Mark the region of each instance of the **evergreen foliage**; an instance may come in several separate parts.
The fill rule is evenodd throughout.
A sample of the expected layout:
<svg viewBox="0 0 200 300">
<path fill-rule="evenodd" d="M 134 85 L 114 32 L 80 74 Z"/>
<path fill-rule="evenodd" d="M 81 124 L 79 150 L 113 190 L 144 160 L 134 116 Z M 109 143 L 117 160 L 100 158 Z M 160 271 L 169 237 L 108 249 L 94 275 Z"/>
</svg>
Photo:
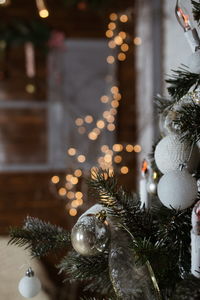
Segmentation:
<svg viewBox="0 0 200 300">
<path fill-rule="evenodd" d="M 200 19 L 200 3 L 192 0 L 191 3 L 192 1 L 193 9 L 193 15 L 195 20 L 199 23 Z"/>
</svg>

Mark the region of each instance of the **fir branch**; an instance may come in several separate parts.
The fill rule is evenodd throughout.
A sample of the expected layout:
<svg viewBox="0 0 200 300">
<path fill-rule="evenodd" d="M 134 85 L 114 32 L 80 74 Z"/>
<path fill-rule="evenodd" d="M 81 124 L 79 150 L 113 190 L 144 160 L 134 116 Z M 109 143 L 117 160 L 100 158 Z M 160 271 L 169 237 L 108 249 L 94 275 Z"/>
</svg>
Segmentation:
<svg viewBox="0 0 200 300">
<path fill-rule="evenodd" d="M 192 10 L 195 21 L 199 22 L 198 23 L 199 26 L 200 20 L 200 3 L 192 0 L 192 2 L 191 0 L 193 6 L 193 10 Z"/>
<path fill-rule="evenodd" d="M 190 89 L 193 85 L 194 86 L 193 89 L 194 91 L 200 84 L 200 74 L 197 74 L 189 72 L 186 68 L 185 68 L 182 67 L 177 70 L 172 70 L 174 74 L 170 77 L 172 78 L 166 80 L 166 82 L 170 84 L 169 88 L 168 86 L 168 91 L 171 96 L 175 99 L 178 100 L 182 98 Z"/>
<path fill-rule="evenodd" d="M 181 106 L 180 110 L 178 110 L 177 118 L 174 122 L 174 124 L 178 126 L 182 135 L 181 139 L 184 140 L 190 141 L 192 143 L 190 144 L 195 143 L 199 141 L 200 139 L 200 107 L 198 104 L 193 103 L 189 104 L 186 104 Z"/>
<path fill-rule="evenodd" d="M 95 292 L 99 293 L 103 295 L 113 293 L 112 285 L 109 278 L 108 259 L 108 254 L 104 253 L 104 255 L 92 256 L 88 257 L 82 256 L 74 251 L 72 251 L 64 258 L 58 266 L 61 272 L 65 272 L 67 276 L 67 280 L 73 281 L 75 280 L 84 281 L 88 281 L 88 284 L 86 285 L 84 290 L 88 290 L 91 292 Z"/>
<path fill-rule="evenodd" d="M 159 95 L 158 96 L 154 98 L 154 102 L 158 113 L 160 113 L 158 114 L 164 113 L 162 112 L 168 108 L 169 109 L 173 106 L 174 102 L 172 99 L 169 99 L 165 97 L 163 97 Z"/>
<path fill-rule="evenodd" d="M 184 280 L 178 284 L 177 285 L 173 295 L 172 300 L 189 300 L 187 299 L 194 300 L 199 300 L 200 298 L 200 279 L 198 279 L 195 277 L 191 275 L 185 280 Z"/>
<path fill-rule="evenodd" d="M 40 220 L 37 218 L 30 217 L 28 216 L 25 221 L 24 228 L 10 228 L 10 234 L 11 240 L 10 238 L 9 244 L 14 244 L 20 247 L 24 247 L 31 250 L 31 255 L 34 257 L 38 257 L 46 255 L 52 251 L 56 251 L 60 249 L 65 248 L 70 244 L 70 234 L 62 228 Z"/>
</svg>

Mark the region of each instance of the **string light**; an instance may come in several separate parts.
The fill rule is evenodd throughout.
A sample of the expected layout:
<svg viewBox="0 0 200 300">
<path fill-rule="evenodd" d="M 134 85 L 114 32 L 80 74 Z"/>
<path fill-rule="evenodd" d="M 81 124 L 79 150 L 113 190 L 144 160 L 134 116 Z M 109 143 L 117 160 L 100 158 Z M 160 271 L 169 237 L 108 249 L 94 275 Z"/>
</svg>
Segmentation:
<svg viewBox="0 0 200 300">
<path fill-rule="evenodd" d="M 117 152 L 121 152 L 123 150 L 123 146 L 120 144 L 114 144 L 112 148 L 113 148 L 113 151 Z"/>
<path fill-rule="evenodd" d="M 74 148 L 70 148 L 68 149 L 68 153 L 70 156 L 74 156 L 76 153 L 76 149 Z"/>
<path fill-rule="evenodd" d="M 112 160 L 112 156 L 110 154 L 106 154 L 104 157 L 104 161 L 107 163 L 110 163 Z"/>
<path fill-rule="evenodd" d="M 107 119 L 107 120 L 109 123 L 113 123 L 115 120 L 114 116 L 113 115 L 109 115 Z"/>
<path fill-rule="evenodd" d="M 141 152 L 141 148 L 142 149 L 140 145 L 135 145 L 134 147 L 134 151 L 137 153 Z"/>
<path fill-rule="evenodd" d="M 115 60 L 114 56 L 111 56 L 111 55 L 107 57 L 107 63 L 112 64 L 113 64 Z"/>
<path fill-rule="evenodd" d="M 121 45 L 123 43 L 123 39 L 119 36 L 116 36 L 114 39 L 115 44 L 117 45 Z"/>
<path fill-rule="evenodd" d="M 98 128 L 103 129 L 105 126 L 105 122 L 102 120 L 98 120 L 96 124 Z"/>
<path fill-rule="evenodd" d="M 133 39 L 133 43 L 137 46 L 138 46 L 142 44 L 142 39 L 140 37 L 136 37 Z"/>
<path fill-rule="evenodd" d="M 111 31 L 112 30 L 116 29 L 116 24 L 114 22 L 110 22 L 108 25 L 108 27 Z"/>
<path fill-rule="evenodd" d="M 93 117 L 91 115 L 87 115 L 85 118 L 85 122 L 89 124 L 93 122 Z"/>
<path fill-rule="evenodd" d="M 113 109 L 110 109 L 110 114 L 115 115 L 117 114 L 117 110 L 115 108 L 111 108 Z"/>
<path fill-rule="evenodd" d="M 109 40 L 108 47 L 112 49 L 116 47 L 116 45 L 114 41 L 112 39 L 110 42 Z"/>
<path fill-rule="evenodd" d="M 73 199 L 74 197 L 74 192 L 70 191 L 68 193 L 67 191 L 67 196 L 69 199 Z"/>
<path fill-rule="evenodd" d="M 71 203 L 71 205 L 73 208 L 77 208 L 79 206 L 79 202 L 77 200 L 73 200 Z"/>
<path fill-rule="evenodd" d="M 88 138 L 91 140 L 96 140 L 98 136 L 94 131 L 92 131 L 88 134 Z"/>
<path fill-rule="evenodd" d="M 124 14 L 120 16 L 120 20 L 122 23 L 126 23 L 128 20 L 128 16 L 125 14 Z"/>
<path fill-rule="evenodd" d="M 75 208 L 71 208 L 69 211 L 69 215 L 72 216 L 76 216 L 77 214 L 77 210 Z"/>
<path fill-rule="evenodd" d="M 126 34 L 124 31 L 122 31 L 117 34 L 123 39 L 125 39 L 127 35 Z"/>
<path fill-rule="evenodd" d="M 108 29 L 110 30 L 107 30 L 105 34 L 107 38 L 112 38 L 114 34 L 112 30 Z"/>
<path fill-rule="evenodd" d="M 109 16 L 110 20 L 112 21 L 116 21 L 118 17 L 116 13 L 111 13 Z"/>
<path fill-rule="evenodd" d="M 74 185 L 76 185 L 78 182 L 78 178 L 76 177 L 72 177 L 71 179 L 71 183 Z"/>
<path fill-rule="evenodd" d="M 77 177 L 81 177 L 82 175 L 82 171 L 80 169 L 76 169 L 74 172 L 74 175 Z"/>
<path fill-rule="evenodd" d="M 65 187 L 69 190 L 73 188 L 73 186 L 71 182 L 67 182 L 65 185 Z"/>
<path fill-rule="evenodd" d="M 78 126 L 84 125 L 83 124 L 84 122 L 82 118 L 78 118 L 75 120 L 75 124 Z"/>
<path fill-rule="evenodd" d="M 101 150 L 104 154 L 108 149 L 109 151 L 109 147 L 106 145 L 102 145 L 101 148 Z"/>
<path fill-rule="evenodd" d="M 114 131 L 116 127 L 115 126 L 115 125 L 111 123 L 112 124 L 108 124 L 107 127 L 107 129 L 110 131 Z"/>
<path fill-rule="evenodd" d="M 114 158 L 114 162 L 116 163 L 120 163 L 122 161 L 122 157 L 120 155 L 116 155 Z"/>
<path fill-rule="evenodd" d="M 95 128 L 94 127 L 93 132 L 97 134 L 97 137 L 101 132 L 102 131 L 98 128 Z"/>
<path fill-rule="evenodd" d="M 102 103 L 107 103 L 109 101 L 109 97 L 105 95 L 100 98 L 100 99 Z"/>
<path fill-rule="evenodd" d="M 121 49 L 123 52 L 127 52 L 129 49 L 129 48 L 128 44 L 125 43 L 121 45 Z"/>
<path fill-rule="evenodd" d="M 32 94 L 34 93 L 36 89 L 34 85 L 32 84 L 28 84 L 27 83 L 26 88 L 27 93 Z"/>
<path fill-rule="evenodd" d="M 122 166 L 120 170 L 122 174 L 126 174 L 130 171 L 129 170 L 127 166 L 123 166 L 123 168 Z"/>
<path fill-rule="evenodd" d="M 133 152 L 134 150 L 134 149 L 133 145 L 129 144 L 126 146 L 126 151 L 129 152 Z"/>
<path fill-rule="evenodd" d="M 77 202 L 79 206 L 83 205 L 83 199 L 77 199 Z"/>
<path fill-rule="evenodd" d="M 63 187 L 59 189 L 58 192 L 60 196 L 65 196 L 67 192 L 65 188 L 64 189 Z"/>
<path fill-rule="evenodd" d="M 118 55 L 118 60 L 120 61 L 124 61 L 126 59 L 126 55 L 124 53 L 120 52 Z"/>
<path fill-rule="evenodd" d="M 66 180 L 71 182 L 71 178 L 74 176 L 72 174 L 68 174 L 67 176 L 66 174 Z"/>
<path fill-rule="evenodd" d="M 86 159 L 84 155 L 79 155 L 77 158 L 77 159 L 80 163 L 84 163 Z"/>
<path fill-rule="evenodd" d="M 75 197 L 78 199 L 81 199 L 83 196 L 82 192 L 79 191 L 75 193 Z"/>
<path fill-rule="evenodd" d="M 119 102 L 117 100 L 113 100 L 111 103 L 111 105 L 113 108 L 117 108 L 119 106 Z"/>
<path fill-rule="evenodd" d="M 52 183 L 56 184 L 59 183 L 60 179 L 58 176 L 54 175 L 51 179 Z"/>
<path fill-rule="evenodd" d="M 79 135 L 80 134 L 84 134 L 86 131 L 85 127 L 82 126 L 78 128 Z"/>
<path fill-rule="evenodd" d="M 116 86 L 112 86 L 110 90 L 113 94 L 115 94 L 119 92 L 119 88 Z"/>
<path fill-rule="evenodd" d="M 44 0 L 36 0 L 36 3 L 40 17 L 43 18 L 47 18 L 49 15 L 49 13 Z"/>
</svg>

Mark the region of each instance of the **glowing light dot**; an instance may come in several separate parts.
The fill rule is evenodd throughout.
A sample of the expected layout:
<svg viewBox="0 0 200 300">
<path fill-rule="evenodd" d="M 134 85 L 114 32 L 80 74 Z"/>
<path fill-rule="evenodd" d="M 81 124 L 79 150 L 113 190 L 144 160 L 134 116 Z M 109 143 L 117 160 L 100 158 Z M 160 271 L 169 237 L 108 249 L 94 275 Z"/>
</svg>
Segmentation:
<svg viewBox="0 0 200 300">
<path fill-rule="evenodd" d="M 102 103 L 107 103 L 109 101 L 109 97 L 105 95 L 100 98 L 100 99 Z"/>
<path fill-rule="evenodd" d="M 124 53 L 120 52 L 118 55 L 118 60 L 120 61 L 124 61 L 126 59 L 126 55 Z"/>
<path fill-rule="evenodd" d="M 80 192 L 76 192 L 75 195 L 75 196 L 77 199 L 81 199 L 83 196 L 82 192 L 78 191 Z"/>
<path fill-rule="evenodd" d="M 117 152 L 121 152 L 123 150 L 123 146 L 120 144 L 114 144 L 113 147 L 113 151 Z"/>
<path fill-rule="evenodd" d="M 114 39 L 115 44 L 120 45 L 123 43 L 123 39 L 119 36 L 116 36 Z"/>
<path fill-rule="evenodd" d="M 66 179 L 67 181 L 71 181 L 71 178 L 74 176 L 70 174 L 68 174 L 67 176 L 66 174 Z"/>
<path fill-rule="evenodd" d="M 123 52 L 127 52 L 129 49 L 129 48 L 128 44 L 125 43 L 121 45 L 121 49 Z"/>
<path fill-rule="evenodd" d="M 74 172 L 74 175 L 77 177 L 81 177 L 82 175 L 82 171 L 80 169 L 76 169 Z"/>
<path fill-rule="evenodd" d="M 122 97 L 120 93 L 118 93 L 114 95 L 114 99 L 120 101 Z"/>
<path fill-rule="evenodd" d="M 85 127 L 82 126 L 78 128 L 79 135 L 80 134 L 84 134 L 86 131 Z"/>
<path fill-rule="evenodd" d="M 110 30 L 107 30 L 105 34 L 107 38 L 109 38 L 113 37 L 114 34 L 112 30 L 108 29 Z"/>
<path fill-rule="evenodd" d="M 114 22 L 110 22 L 108 25 L 108 27 L 110 30 L 114 30 L 116 28 L 116 24 Z"/>
<path fill-rule="evenodd" d="M 75 208 L 77 208 L 79 206 L 79 202 L 77 200 L 73 200 L 71 203 L 71 206 Z"/>
<path fill-rule="evenodd" d="M 102 145 L 101 148 L 101 150 L 104 154 L 108 149 L 109 151 L 109 147 L 106 145 Z"/>
<path fill-rule="evenodd" d="M 82 118 L 78 118 L 75 120 L 75 124 L 78 126 L 84 125 L 83 124 L 84 122 Z"/>
<path fill-rule="evenodd" d="M 110 90 L 113 94 L 115 94 L 119 92 L 119 88 L 116 86 L 112 86 Z"/>
<path fill-rule="evenodd" d="M 103 120 L 99 120 L 99 122 L 98 120 L 96 124 L 98 128 L 103 129 L 105 126 L 105 122 Z"/>
<path fill-rule="evenodd" d="M 120 155 L 116 155 L 114 158 L 114 162 L 116 163 L 120 163 L 122 161 L 122 157 Z"/>
<path fill-rule="evenodd" d="M 127 166 L 123 166 L 123 168 L 122 166 L 120 170 L 122 174 L 126 174 L 130 171 L 129 170 Z"/>
<path fill-rule="evenodd" d="M 39 14 L 41 18 L 47 18 L 49 15 L 49 13 L 47 9 L 43 9 L 39 11 Z"/>
<path fill-rule="evenodd" d="M 106 118 L 110 115 L 110 112 L 108 111 L 104 111 L 103 113 L 103 117 Z"/>
<path fill-rule="evenodd" d="M 109 118 L 108 116 L 107 120 L 109 123 L 113 123 L 115 121 L 115 117 L 113 115 L 109 115 Z"/>
<path fill-rule="evenodd" d="M 76 177 L 72 177 L 71 179 L 71 183 L 74 185 L 76 185 L 78 182 L 78 178 Z"/>
<path fill-rule="evenodd" d="M 67 191 L 67 196 L 69 199 L 73 199 L 75 195 L 74 192 L 70 191 L 68 193 Z"/>
<path fill-rule="evenodd" d="M 85 118 L 85 122 L 89 124 L 93 122 L 93 117 L 91 115 L 87 115 Z"/>
<path fill-rule="evenodd" d="M 60 181 L 59 177 L 55 175 L 55 177 L 54 175 L 51 179 L 52 183 L 56 184 Z"/>
<path fill-rule="evenodd" d="M 114 41 L 112 39 L 110 42 L 109 40 L 108 47 L 112 49 L 116 47 L 116 45 Z"/>
<path fill-rule="evenodd" d="M 110 109 L 110 114 L 115 115 L 117 114 L 117 110 L 115 108 L 111 108 L 113 109 Z"/>
<path fill-rule="evenodd" d="M 73 186 L 71 182 L 67 182 L 65 185 L 65 187 L 69 190 L 73 188 Z"/>
<path fill-rule="evenodd" d="M 158 175 L 156 172 L 153 172 L 153 179 L 157 179 Z"/>
<path fill-rule="evenodd" d="M 75 208 L 71 208 L 69 211 L 69 215 L 72 216 L 76 216 L 77 214 L 77 210 Z"/>
<path fill-rule="evenodd" d="M 107 163 L 110 163 L 112 160 L 112 156 L 108 154 L 107 153 L 104 157 L 104 161 Z"/>
<path fill-rule="evenodd" d="M 83 205 L 83 199 L 77 199 L 77 202 L 79 206 Z"/>
<path fill-rule="evenodd" d="M 126 23 L 128 20 L 128 16 L 124 14 L 120 16 L 120 20 L 122 23 Z"/>
<path fill-rule="evenodd" d="M 137 46 L 138 46 L 142 44 L 142 39 L 140 37 L 136 37 L 133 39 L 133 43 Z"/>
<path fill-rule="evenodd" d="M 134 150 L 134 149 L 133 145 L 129 144 L 126 146 L 126 151 L 129 152 L 133 152 Z"/>
<path fill-rule="evenodd" d="M 114 63 L 115 59 L 113 56 L 108 56 L 107 59 L 107 63 L 112 64 Z"/>
<path fill-rule="evenodd" d="M 116 13 L 111 13 L 109 16 L 110 20 L 112 21 L 116 21 L 118 17 Z"/>
<path fill-rule="evenodd" d="M 33 94 L 34 93 L 36 89 L 34 85 L 32 84 L 27 84 L 26 87 L 26 91 L 31 94 Z"/>
<path fill-rule="evenodd" d="M 116 127 L 115 126 L 115 125 L 111 123 L 112 124 L 108 124 L 107 127 L 107 129 L 110 131 L 114 131 Z"/>
<path fill-rule="evenodd" d="M 62 196 L 66 195 L 67 192 L 65 188 L 63 188 L 63 187 L 59 189 L 58 192 L 59 195 Z"/>
<path fill-rule="evenodd" d="M 124 31 L 121 31 L 121 33 L 120 31 L 118 35 L 123 39 L 125 39 L 127 35 L 126 34 Z"/>
<path fill-rule="evenodd" d="M 113 100 L 111 103 L 111 105 L 113 108 L 117 108 L 119 106 L 119 102 L 117 100 Z"/>
<path fill-rule="evenodd" d="M 70 156 L 74 156 L 76 153 L 76 149 L 74 148 L 70 148 L 68 149 L 68 153 Z"/>
<path fill-rule="evenodd" d="M 77 158 L 77 160 L 81 163 L 85 162 L 86 159 L 84 155 L 79 155 Z"/>
<path fill-rule="evenodd" d="M 102 132 L 101 131 L 99 128 L 94 128 L 93 131 L 95 133 L 98 135 Z"/>
<path fill-rule="evenodd" d="M 140 145 L 135 145 L 134 147 L 134 151 L 137 153 L 141 152 L 142 149 Z"/>
<path fill-rule="evenodd" d="M 91 140 L 96 140 L 98 136 L 97 133 L 96 133 L 93 131 L 88 134 L 88 138 Z"/>
</svg>

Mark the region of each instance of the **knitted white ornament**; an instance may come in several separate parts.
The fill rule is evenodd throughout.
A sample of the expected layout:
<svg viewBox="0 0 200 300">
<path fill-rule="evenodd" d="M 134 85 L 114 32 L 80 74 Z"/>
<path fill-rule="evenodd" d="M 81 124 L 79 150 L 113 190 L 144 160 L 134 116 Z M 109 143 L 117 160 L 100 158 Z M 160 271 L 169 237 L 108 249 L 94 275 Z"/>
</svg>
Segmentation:
<svg viewBox="0 0 200 300">
<path fill-rule="evenodd" d="M 196 180 L 192 177 L 192 175 L 188 173 L 188 171 L 184 169 L 183 171 L 178 170 L 172 171 L 162 176 L 158 184 L 157 190 L 158 192 L 158 196 L 163 205 L 169 208 L 173 208 L 182 210 L 183 209 L 190 207 L 194 202 L 196 198 L 198 193 Z"/>
<path fill-rule="evenodd" d="M 193 73 L 200 74 L 200 50 L 196 51 L 196 52 L 191 54 L 188 59 L 188 63 L 187 61 L 186 64 L 189 68 L 189 71 Z"/>
<path fill-rule="evenodd" d="M 160 141 L 157 145 L 155 151 L 155 161 L 157 166 L 160 171 L 164 174 L 170 171 L 178 169 L 180 165 L 186 163 L 189 172 L 193 172 L 197 166 L 197 165 L 199 161 L 199 151 L 197 146 L 195 145 L 191 150 L 191 145 L 187 142 L 183 141 L 182 143 L 179 138 L 180 138 L 179 135 L 173 134 L 169 134 Z"/>
</svg>

